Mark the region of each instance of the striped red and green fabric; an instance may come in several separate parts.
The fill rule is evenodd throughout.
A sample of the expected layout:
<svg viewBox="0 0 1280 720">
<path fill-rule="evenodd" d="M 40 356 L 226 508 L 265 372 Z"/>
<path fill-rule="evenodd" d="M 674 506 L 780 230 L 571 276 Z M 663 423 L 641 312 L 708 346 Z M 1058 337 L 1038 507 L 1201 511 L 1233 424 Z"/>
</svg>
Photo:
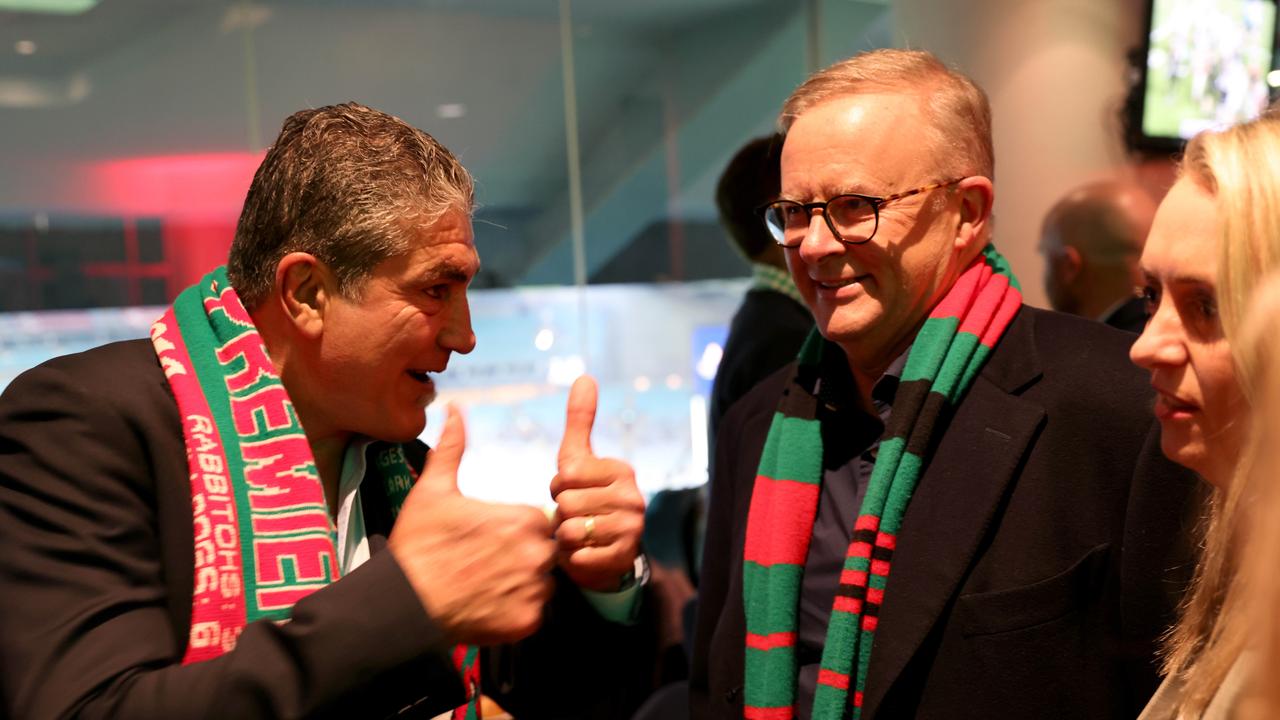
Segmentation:
<svg viewBox="0 0 1280 720">
<path fill-rule="evenodd" d="M 181 294 L 151 328 L 152 343 L 176 400 L 182 422 L 191 485 L 195 549 L 193 602 L 190 633 L 184 664 L 212 659 L 232 650 L 245 625 L 259 620 L 286 621 L 296 602 L 339 578 L 335 532 L 314 458 L 295 410 L 249 314 L 228 281 L 224 268 L 218 268 Z M 392 511 L 398 513 L 416 477 L 399 445 L 379 445 L 373 464 L 379 469 Z M 478 718 L 478 669 L 476 649 L 459 646 L 453 655 L 466 684 L 468 703 L 453 712 L 456 720 Z"/>
<path fill-rule="evenodd" d="M 912 344 L 847 553 L 828 626 L 813 706 L 814 719 L 858 718 L 879 615 L 886 594 L 898 533 L 932 441 L 953 406 L 965 393 L 1022 303 L 1019 286 L 1003 257 L 989 244 L 931 313 Z M 769 429 L 750 503 L 744 554 L 744 599 L 746 614 L 745 717 L 751 720 L 789 720 L 795 713 L 797 666 L 795 657 L 801 577 L 811 538 L 821 485 L 823 452 L 817 388 L 822 357 L 828 346 L 815 329 L 798 354 L 797 371 L 783 397 Z"/>
</svg>

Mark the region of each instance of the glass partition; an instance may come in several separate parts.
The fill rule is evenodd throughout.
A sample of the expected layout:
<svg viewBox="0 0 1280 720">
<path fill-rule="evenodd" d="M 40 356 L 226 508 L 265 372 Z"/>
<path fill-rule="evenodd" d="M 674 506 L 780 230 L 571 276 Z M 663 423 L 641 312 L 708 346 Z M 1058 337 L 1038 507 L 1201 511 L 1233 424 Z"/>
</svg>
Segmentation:
<svg viewBox="0 0 1280 720">
<path fill-rule="evenodd" d="M 705 476 L 705 446 L 696 423 L 715 351 L 745 283 L 748 268 L 717 226 L 713 195 L 720 170 L 742 143 L 771 130 L 779 104 L 812 67 L 892 40 L 892 14 L 884 1 L 836 0 L 778 3 L 771 0 L 428 0 L 320 1 L 78 0 L 49 13 L 54 3 L 0 1 L 0 275 L 0 385 L 45 357 L 123 337 L 142 337 L 158 309 L 207 270 L 224 261 L 250 177 L 286 115 L 299 109 L 352 99 L 395 114 L 435 135 L 458 155 L 477 180 L 476 238 L 484 267 L 473 288 L 480 349 L 455 361 L 440 386 L 469 409 L 473 433 L 463 479 L 469 493 L 534 500 L 510 480 L 516 467 L 550 477 L 568 379 L 585 370 L 599 376 L 603 388 L 598 447 L 635 463 L 645 490 L 700 483 Z"/>
</svg>

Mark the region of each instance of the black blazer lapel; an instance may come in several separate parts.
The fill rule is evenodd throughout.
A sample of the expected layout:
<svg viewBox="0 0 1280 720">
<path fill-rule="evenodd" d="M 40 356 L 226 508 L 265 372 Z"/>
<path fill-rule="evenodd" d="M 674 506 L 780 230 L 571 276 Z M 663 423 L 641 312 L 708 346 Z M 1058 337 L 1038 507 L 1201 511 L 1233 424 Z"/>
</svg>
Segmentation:
<svg viewBox="0 0 1280 720">
<path fill-rule="evenodd" d="M 862 717 L 874 718 L 881 702 L 957 591 L 1006 493 L 1007 487 L 1045 419 L 1044 408 L 1011 394 L 1034 382 L 1039 374 L 1031 340 L 1031 324 L 1025 312 L 1020 314 L 954 414 L 926 468 L 904 518 L 880 616 L 867 679 Z"/>
</svg>

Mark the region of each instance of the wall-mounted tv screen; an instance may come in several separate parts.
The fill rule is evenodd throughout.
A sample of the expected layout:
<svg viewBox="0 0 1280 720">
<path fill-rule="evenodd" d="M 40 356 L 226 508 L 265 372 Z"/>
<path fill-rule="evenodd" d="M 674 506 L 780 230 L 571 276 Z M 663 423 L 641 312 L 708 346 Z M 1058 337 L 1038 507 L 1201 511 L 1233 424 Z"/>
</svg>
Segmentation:
<svg viewBox="0 0 1280 720">
<path fill-rule="evenodd" d="M 1276 0 L 1152 0 L 1140 105 L 1140 144 L 1148 149 L 1176 149 L 1201 130 L 1223 127 L 1258 116 L 1267 106 L 1274 81 L 1280 78 L 1272 74 L 1276 48 Z"/>
</svg>

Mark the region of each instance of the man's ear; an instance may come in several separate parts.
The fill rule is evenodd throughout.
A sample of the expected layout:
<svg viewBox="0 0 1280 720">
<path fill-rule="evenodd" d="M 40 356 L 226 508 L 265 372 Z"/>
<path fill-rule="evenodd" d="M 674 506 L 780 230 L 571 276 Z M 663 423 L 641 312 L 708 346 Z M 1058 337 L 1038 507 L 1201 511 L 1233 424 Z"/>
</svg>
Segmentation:
<svg viewBox="0 0 1280 720">
<path fill-rule="evenodd" d="M 955 249 L 962 256 L 969 259 L 977 256 L 989 239 L 994 199 L 994 188 L 991 180 L 983 176 L 970 176 L 957 183 L 957 193 L 960 199 L 960 215 L 955 240 Z"/>
<path fill-rule="evenodd" d="M 333 277 L 326 267 L 310 253 L 294 252 L 283 257 L 277 265 L 275 282 L 276 292 L 275 298 L 280 304 L 285 316 L 298 332 L 307 337 L 316 338 L 322 334 L 325 314 L 329 307 L 334 291 Z"/>
<path fill-rule="evenodd" d="M 1059 281 L 1065 287 L 1075 282 L 1083 268 L 1083 258 L 1079 250 L 1072 246 L 1064 246 L 1058 252 L 1057 262 L 1054 263 L 1054 271 L 1058 276 Z"/>
</svg>

